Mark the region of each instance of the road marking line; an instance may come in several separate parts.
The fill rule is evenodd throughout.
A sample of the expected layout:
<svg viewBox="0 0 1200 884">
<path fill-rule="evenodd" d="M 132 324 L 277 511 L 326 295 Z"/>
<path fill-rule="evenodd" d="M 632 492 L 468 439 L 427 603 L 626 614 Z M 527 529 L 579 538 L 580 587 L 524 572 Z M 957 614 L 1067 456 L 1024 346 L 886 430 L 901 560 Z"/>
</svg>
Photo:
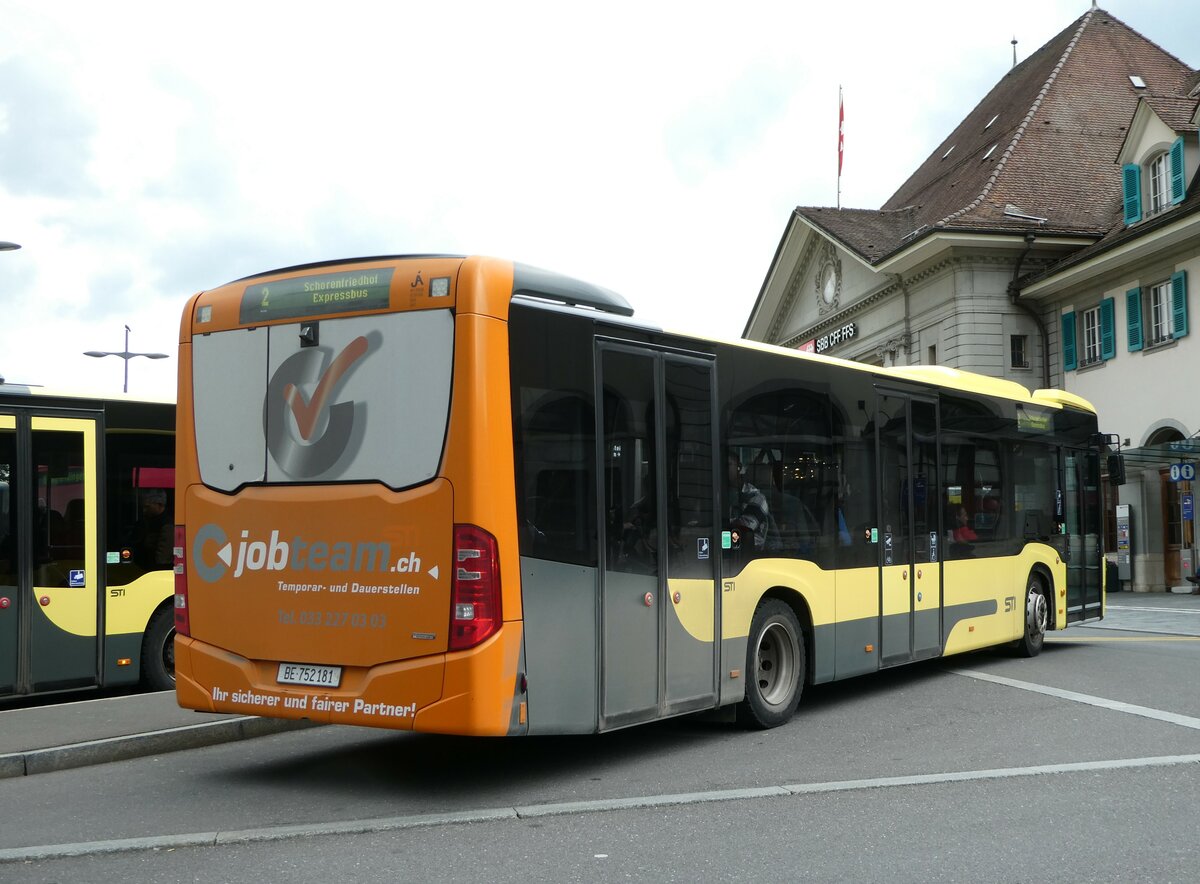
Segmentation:
<svg viewBox="0 0 1200 884">
<path fill-rule="evenodd" d="M 373 833 L 439 825 L 508 820 L 555 815 L 572 815 L 623 809 L 663 807 L 736 800 L 787 797 L 869 789 L 1084 772 L 1200 764 L 1200 754 L 1193 754 L 1067 763 L 1010 768 L 734 789 L 496 808 L 382 818 L 216 832 L 193 833 L 20 848 L 0 849 L 0 864 L 139 851 L 267 842 L 325 835 Z"/>
<path fill-rule="evenodd" d="M 1194 729 L 1200 730 L 1200 718 L 1197 718 L 1080 693 L 1007 678 L 977 671 L 948 669 L 951 673 L 975 679 L 1107 709 L 1122 712 Z"/>
<path fill-rule="evenodd" d="M 521 818 L 589 812 L 686 804 L 693 804 L 749 798 L 777 797 L 790 794 L 789 787 L 767 786 L 754 788 L 718 790 L 703 792 L 607 799 L 588 801 L 519 806 L 514 809 Z"/>
<path fill-rule="evenodd" d="M 784 787 L 794 794 L 810 794 L 873 788 L 934 784 L 979 780 L 1093 771 L 1172 766 L 1184 764 L 1200 763 L 1200 755 L 1179 755 L 1129 759 L 1054 764 L 1024 767 L 879 778 L 829 783 L 789 785 Z"/>
</svg>

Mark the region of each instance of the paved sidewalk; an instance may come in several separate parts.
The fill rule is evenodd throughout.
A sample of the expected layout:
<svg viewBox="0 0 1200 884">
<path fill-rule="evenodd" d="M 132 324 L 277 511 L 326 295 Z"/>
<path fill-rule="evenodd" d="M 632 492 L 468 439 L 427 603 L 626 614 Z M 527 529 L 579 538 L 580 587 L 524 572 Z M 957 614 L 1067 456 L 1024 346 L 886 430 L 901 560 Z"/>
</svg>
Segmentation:
<svg viewBox="0 0 1200 884">
<path fill-rule="evenodd" d="M 1106 601 L 1106 615 L 1104 620 L 1083 624 L 1083 628 L 1089 628 L 1151 633 L 1167 635 L 1200 636 L 1200 595 L 1168 593 L 1138 593 L 1122 592 L 1108 594 Z"/>
<path fill-rule="evenodd" d="M 216 744 L 310 726 L 310 723 L 224 714 L 205 714 L 179 708 L 173 691 L 89 699 L 75 702 L 51 703 L 22 707 L 0 706 L 0 778 L 47 772 Z"/>
</svg>

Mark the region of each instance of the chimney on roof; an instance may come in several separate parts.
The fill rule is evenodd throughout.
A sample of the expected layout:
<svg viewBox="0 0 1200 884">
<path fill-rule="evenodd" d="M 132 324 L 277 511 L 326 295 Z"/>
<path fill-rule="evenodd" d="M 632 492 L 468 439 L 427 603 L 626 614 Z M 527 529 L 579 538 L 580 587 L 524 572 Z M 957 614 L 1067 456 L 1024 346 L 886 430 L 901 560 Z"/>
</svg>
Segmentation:
<svg viewBox="0 0 1200 884">
<path fill-rule="evenodd" d="M 1013 58 L 1012 65 L 1014 69 L 1017 64 L 1017 52 L 1016 48 L 1018 42 L 1015 34 L 1011 41 L 1013 48 Z"/>
</svg>

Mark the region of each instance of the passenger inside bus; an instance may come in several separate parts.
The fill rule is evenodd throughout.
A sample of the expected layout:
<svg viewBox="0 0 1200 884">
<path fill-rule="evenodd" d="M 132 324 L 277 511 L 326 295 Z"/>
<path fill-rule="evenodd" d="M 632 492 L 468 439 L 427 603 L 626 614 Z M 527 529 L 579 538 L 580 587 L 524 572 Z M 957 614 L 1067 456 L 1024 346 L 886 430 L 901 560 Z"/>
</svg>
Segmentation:
<svg viewBox="0 0 1200 884">
<path fill-rule="evenodd" d="M 976 543 L 980 540 L 972 525 L 972 519 L 966 507 L 960 504 L 954 504 L 947 509 L 947 536 L 948 545 L 946 557 L 951 560 L 955 559 L 974 558 L 976 554 Z"/>
<path fill-rule="evenodd" d="M 965 507 L 960 505 L 956 509 L 952 534 L 952 541 L 963 543 L 968 543 L 977 541 L 978 537 L 970 524 L 970 518 Z"/>
<path fill-rule="evenodd" d="M 729 523 L 735 548 L 743 545 L 756 551 L 767 549 L 769 542 L 770 513 L 767 499 L 760 489 L 745 479 L 740 458 L 733 450 L 727 453 L 727 478 L 730 490 L 731 510 Z"/>
<path fill-rule="evenodd" d="M 165 491 L 157 489 L 145 492 L 142 501 L 142 517 L 135 525 L 132 545 L 134 562 L 146 570 L 151 570 L 172 566 L 172 524 L 167 512 L 167 503 Z"/>
</svg>

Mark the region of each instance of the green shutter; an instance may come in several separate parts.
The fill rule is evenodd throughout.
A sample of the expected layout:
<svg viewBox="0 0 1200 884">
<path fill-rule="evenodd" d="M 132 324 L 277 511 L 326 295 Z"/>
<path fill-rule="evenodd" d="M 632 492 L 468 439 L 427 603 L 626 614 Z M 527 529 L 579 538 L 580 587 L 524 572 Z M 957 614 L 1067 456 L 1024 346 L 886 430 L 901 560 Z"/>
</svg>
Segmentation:
<svg viewBox="0 0 1200 884">
<path fill-rule="evenodd" d="M 1075 314 L 1073 311 L 1062 315 L 1062 343 L 1063 365 L 1064 371 L 1074 371 L 1077 365 L 1076 352 L 1076 325 Z"/>
<path fill-rule="evenodd" d="M 1184 166 L 1184 145 L 1183 138 L 1179 137 L 1173 144 L 1169 152 L 1171 204 L 1177 204 L 1182 202 L 1186 195 L 1186 182 Z"/>
<path fill-rule="evenodd" d="M 1141 220 L 1140 167 L 1136 164 L 1128 164 L 1123 167 L 1123 188 L 1124 220 L 1126 224 L 1131 224 Z"/>
<path fill-rule="evenodd" d="M 1186 271 L 1180 271 L 1172 275 L 1171 280 L 1172 308 L 1172 338 L 1177 339 L 1188 335 L 1187 297 L 1187 276 Z"/>
<path fill-rule="evenodd" d="M 1127 291 L 1126 295 L 1128 351 L 1133 352 L 1139 351 L 1143 349 L 1142 307 L 1141 288 L 1134 288 Z"/>
<path fill-rule="evenodd" d="M 1102 360 L 1107 360 L 1113 358 L 1116 352 L 1115 341 L 1115 303 L 1113 298 L 1106 298 L 1101 301 L 1099 314 L 1100 318 L 1100 347 Z"/>
</svg>

